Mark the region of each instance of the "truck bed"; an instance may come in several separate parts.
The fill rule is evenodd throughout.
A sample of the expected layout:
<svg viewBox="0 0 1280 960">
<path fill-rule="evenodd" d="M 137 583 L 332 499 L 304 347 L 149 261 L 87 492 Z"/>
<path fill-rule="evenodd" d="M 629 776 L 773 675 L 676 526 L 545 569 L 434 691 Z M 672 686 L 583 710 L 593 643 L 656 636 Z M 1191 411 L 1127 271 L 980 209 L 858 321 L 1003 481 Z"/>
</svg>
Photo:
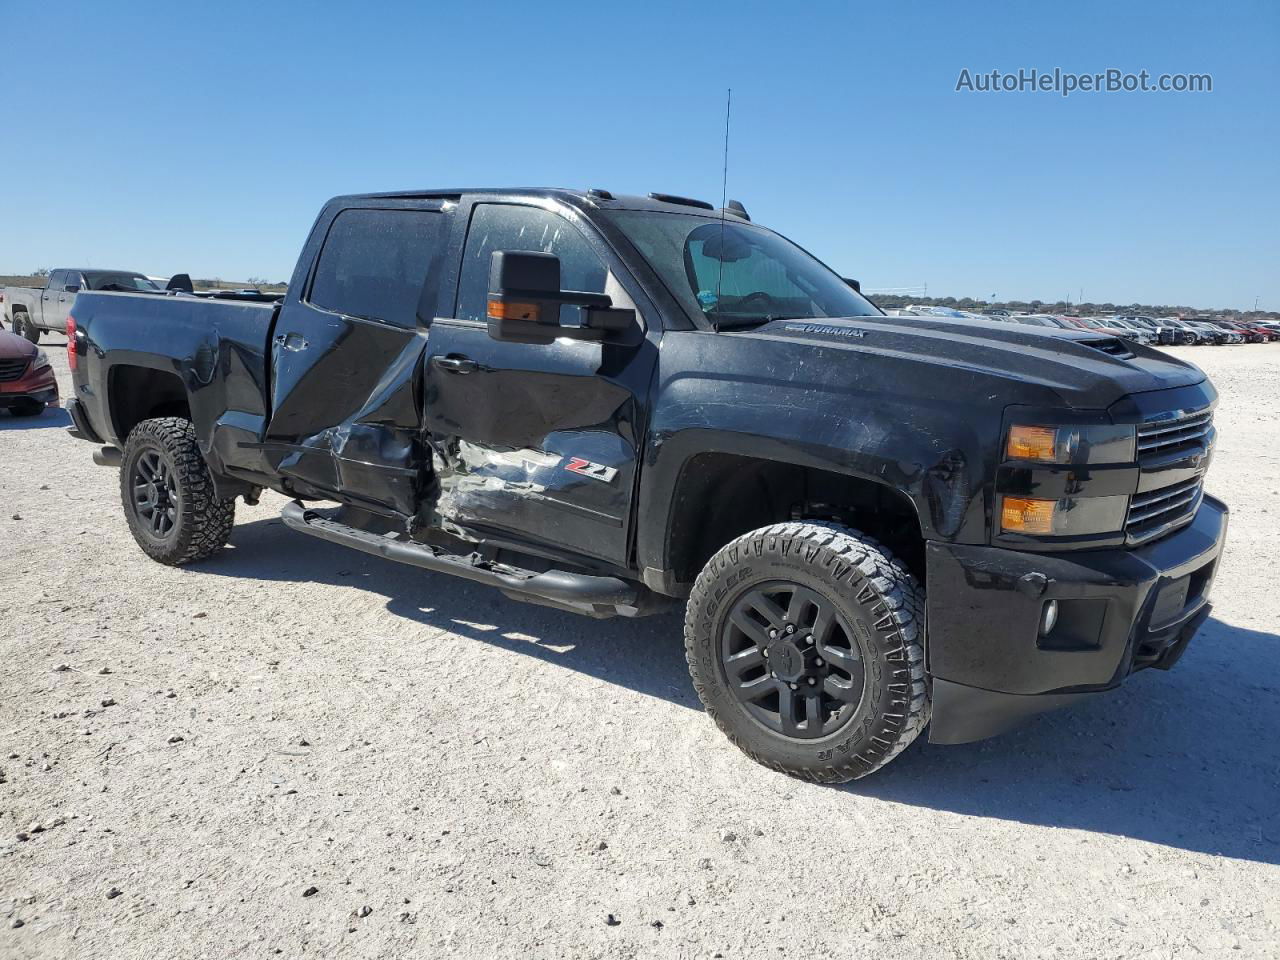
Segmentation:
<svg viewBox="0 0 1280 960">
<path fill-rule="evenodd" d="M 267 302 L 119 292 L 81 292 L 74 303 L 76 361 L 83 372 L 75 395 L 91 439 L 121 447 L 133 423 L 133 400 L 171 386 L 175 403 L 189 403 L 189 413 L 204 444 L 205 457 L 218 469 L 255 468 L 261 452 L 241 445 L 248 442 L 256 447 L 269 409 L 267 390 L 271 328 L 278 305 Z"/>
</svg>

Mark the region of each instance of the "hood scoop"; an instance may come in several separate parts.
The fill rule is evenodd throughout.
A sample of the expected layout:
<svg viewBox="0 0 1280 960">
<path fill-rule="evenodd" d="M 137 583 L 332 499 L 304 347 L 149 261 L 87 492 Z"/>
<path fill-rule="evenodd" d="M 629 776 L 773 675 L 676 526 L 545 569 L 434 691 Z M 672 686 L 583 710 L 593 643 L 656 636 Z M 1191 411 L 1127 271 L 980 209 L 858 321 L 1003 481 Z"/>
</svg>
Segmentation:
<svg viewBox="0 0 1280 960">
<path fill-rule="evenodd" d="M 1074 341 L 1081 345 L 1090 347 L 1120 359 L 1134 359 L 1135 355 L 1130 351 L 1120 339 L 1112 337 L 1103 337 L 1092 339 L 1081 339 Z"/>
</svg>

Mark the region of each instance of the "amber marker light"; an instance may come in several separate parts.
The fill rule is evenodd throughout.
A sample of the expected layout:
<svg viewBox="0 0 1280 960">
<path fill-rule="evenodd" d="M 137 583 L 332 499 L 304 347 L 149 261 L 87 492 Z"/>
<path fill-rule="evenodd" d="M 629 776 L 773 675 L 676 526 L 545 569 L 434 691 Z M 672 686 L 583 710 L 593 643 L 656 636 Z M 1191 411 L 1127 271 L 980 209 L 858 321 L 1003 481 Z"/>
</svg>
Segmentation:
<svg viewBox="0 0 1280 960">
<path fill-rule="evenodd" d="M 1001 516 L 1001 529 L 1005 532 L 1019 533 L 1033 535 L 1052 535 L 1054 514 L 1057 501 L 1049 500 L 1005 496 L 1002 501 Z"/>
<path fill-rule="evenodd" d="M 506 319 L 538 322 L 541 315 L 538 304 L 526 302 L 508 301 L 496 298 L 488 299 L 487 314 L 490 319 Z"/>
<path fill-rule="evenodd" d="M 1058 429 L 1040 426 L 1015 425 L 1010 428 L 1007 446 L 1007 456 L 1011 459 L 1030 460 L 1046 462 L 1054 462 L 1058 461 L 1057 444 Z"/>
</svg>

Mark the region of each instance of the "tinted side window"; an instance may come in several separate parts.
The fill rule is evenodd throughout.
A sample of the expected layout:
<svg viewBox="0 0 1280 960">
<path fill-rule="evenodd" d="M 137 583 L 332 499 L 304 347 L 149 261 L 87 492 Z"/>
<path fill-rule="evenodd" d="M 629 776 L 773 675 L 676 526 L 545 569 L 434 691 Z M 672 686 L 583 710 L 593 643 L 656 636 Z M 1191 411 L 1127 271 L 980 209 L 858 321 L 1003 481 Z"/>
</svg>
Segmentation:
<svg viewBox="0 0 1280 960">
<path fill-rule="evenodd" d="M 47 289 L 52 290 L 60 290 L 65 282 L 66 271 L 62 270 L 55 270 L 50 276 L 47 285 Z"/>
<path fill-rule="evenodd" d="M 315 307 L 346 315 L 383 321 L 404 327 L 416 327 L 418 302 L 433 259 L 438 255 L 441 214 L 429 211 L 351 209 L 342 211 L 332 222 L 318 261 L 308 300 Z"/>
<path fill-rule="evenodd" d="M 562 289 L 588 292 L 605 293 L 609 270 L 579 230 L 565 219 L 548 211 L 533 207 L 481 203 L 474 208 L 467 237 L 459 287 L 457 318 L 484 321 L 487 316 L 487 302 L 491 256 L 493 252 L 507 250 L 552 253 L 560 258 Z M 579 308 L 566 305 L 561 307 L 561 322 L 573 324 L 578 321 Z"/>
</svg>

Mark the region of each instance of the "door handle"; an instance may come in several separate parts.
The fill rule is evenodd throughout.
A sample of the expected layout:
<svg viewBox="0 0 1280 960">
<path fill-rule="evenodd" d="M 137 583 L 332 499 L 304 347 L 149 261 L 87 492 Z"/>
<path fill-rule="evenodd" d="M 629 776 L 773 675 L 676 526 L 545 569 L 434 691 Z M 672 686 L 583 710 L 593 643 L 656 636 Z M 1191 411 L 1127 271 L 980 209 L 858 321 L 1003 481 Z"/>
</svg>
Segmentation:
<svg viewBox="0 0 1280 960">
<path fill-rule="evenodd" d="M 476 361 L 466 357 L 453 355 L 433 358 L 433 362 L 436 366 L 449 372 L 461 374 L 469 374 L 479 369 L 480 364 Z"/>
<path fill-rule="evenodd" d="M 296 352 L 307 349 L 309 345 L 305 339 L 296 333 L 292 333 L 286 334 L 280 334 L 274 337 L 274 343 L 284 349 Z"/>
</svg>

